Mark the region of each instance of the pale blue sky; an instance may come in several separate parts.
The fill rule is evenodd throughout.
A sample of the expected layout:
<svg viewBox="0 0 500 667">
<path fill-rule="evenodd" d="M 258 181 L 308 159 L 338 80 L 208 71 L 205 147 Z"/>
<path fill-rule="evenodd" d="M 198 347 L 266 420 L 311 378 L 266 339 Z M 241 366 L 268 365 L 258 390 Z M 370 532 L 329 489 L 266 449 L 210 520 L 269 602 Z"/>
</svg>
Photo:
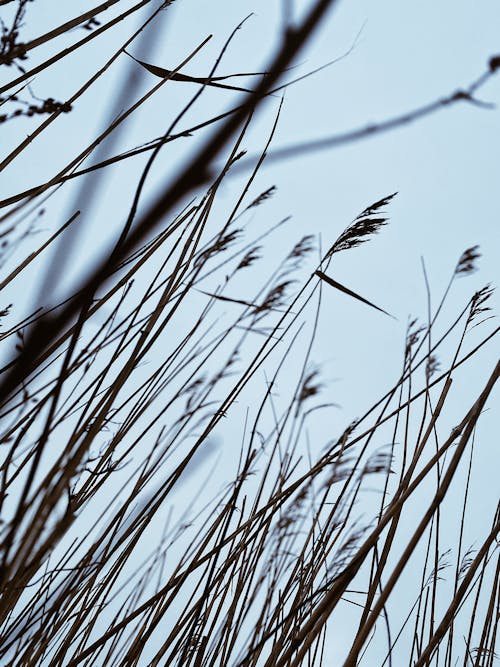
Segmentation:
<svg viewBox="0 0 500 667">
<path fill-rule="evenodd" d="M 317 422 L 318 431 L 333 437 L 392 385 L 400 369 L 408 316 L 426 317 L 426 294 L 420 259 L 424 256 L 436 304 L 461 253 L 470 246 L 481 245 L 480 271 L 456 282 L 443 317 L 443 327 L 473 292 L 489 282 L 497 285 L 500 274 L 499 167 L 500 111 L 459 103 L 411 125 L 363 141 L 264 166 L 255 182 L 253 196 L 275 184 L 278 194 L 255 214 L 250 227 L 254 236 L 289 214 L 293 220 L 272 237 L 262 269 L 271 271 L 276 261 L 304 234 L 320 235 L 325 249 L 367 205 L 395 191 L 399 193 L 387 209 L 391 222 L 378 237 L 361 248 L 339 255 L 331 268 L 336 279 L 397 316 L 396 322 L 326 287 L 323 291 L 323 311 L 313 356 L 328 384 L 326 397 L 341 406 L 336 423 Z M 473 82 L 487 67 L 488 59 L 499 52 L 500 5 L 493 0 L 476 2 L 423 0 L 419 2 L 345 0 L 338 5 L 298 59 L 291 76 L 303 74 L 351 51 L 339 62 L 287 90 L 273 147 L 335 135 L 407 112 Z M 219 68 L 221 74 L 264 69 L 277 43 L 285 3 L 177 0 L 165 14 L 149 62 L 172 70 L 210 33 L 214 38 L 183 71 L 194 76 L 205 76 L 232 29 L 249 13 L 253 13 L 231 45 Z M 43 181 L 83 148 L 107 119 L 116 84 L 127 70 L 139 72 L 141 91 L 158 81 L 124 55 L 75 107 L 31 146 L 28 168 L 26 157 L 9 165 L 0 184 L 2 198 Z M 87 228 L 78 242 L 78 255 L 70 261 L 75 273 L 89 266 L 100 242 L 112 239 L 130 206 L 135 184 L 146 159 L 143 155 L 93 178 L 103 179 L 101 197 L 85 220 Z M 66 100 L 131 31 L 137 16 L 32 82 L 36 94 Z M 112 149 L 113 154 L 161 135 L 181 102 L 194 92 L 192 85 L 167 84 L 129 124 Z M 491 460 L 497 458 L 498 390 L 481 422 L 478 458 L 485 493 L 474 509 L 479 519 L 482 503 L 493 502 L 499 493 Z M 457 419 L 475 399 L 499 354 L 495 341 L 456 377 L 455 411 Z M 84 1 L 37 0 L 29 10 L 25 39 L 35 36 L 89 7 Z M 162 152 L 149 179 L 145 199 L 151 199 L 208 134 L 202 133 Z M 264 104 L 244 145 L 251 155 L 263 149 L 281 98 L 275 97 Z M 180 123 L 180 130 L 229 107 L 239 98 L 225 91 L 210 90 L 203 103 Z M 44 230 L 60 225 L 75 200 L 70 187 L 48 201 Z M 17 144 L 39 121 L 10 122 L 2 138 L 3 152 Z M 233 431 L 225 432 L 221 447 L 227 448 L 253 398 L 250 393 L 235 409 Z M 478 92 L 478 99 L 500 104 L 500 74 Z M 220 210 L 230 207 L 241 177 L 235 177 L 223 187 Z M 31 65 L 44 58 L 51 49 L 43 47 L 30 55 Z M 297 14 L 311 3 L 290 2 Z M 283 392 L 293 377 L 293 370 L 281 380 Z M 198 472 L 203 479 L 214 460 Z M 17 285 L 8 300 L 18 299 Z M 231 471 L 231 454 L 223 459 Z M 133 44 L 130 53 L 142 57 Z M 472 340 L 480 341 L 480 329 Z"/>
<path fill-rule="evenodd" d="M 456 307 L 481 285 L 498 282 L 499 250 L 497 138 L 500 134 L 500 113 L 461 103 L 407 127 L 360 142 L 264 167 L 255 182 L 254 194 L 275 183 L 279 191 L 265 209 L 269 221 L 292 215 L 294 220 L 272 241 L 285 252 L 292 241 L 305 233 L 320 234 L 326 247 L 365 206 L 394 191 L 400 192 L 387 209 L 392 223 L 371 243 L 335 259 L 336 278 L 397 316 L 396 323 L 339 294 L 326 290 L 324 311 L 339 312 L 343 327 L 336 326 L 335 348 L 344 350 L 342 355 L 330 352 L 330 332 L 320 336 L 318 358 L 326 362 L 325 374 L 341 383 L 342 405 L 355 411 L 377 396 L 381 386 L 375 381 L 361 394 L 353 372 L 353 349 L 361 369 L 375 379 L 398 369 L 408 315 L 425 316 L 426 300 L 420 258 L 424 256 L 436 301 L 440 295 L 462 250 L 478 243 L 483 253 L 478 274 L 457 283 L 449 302 Z M 277 147 L 333 135 L 404 113 L 469 84 L 486 69 L 488 59 L 500 49 L 497 32 L 500 10 L 497 3 L 422 2 L 404 6 L 387 0 L 376 4 L 359 1 L 339 3 L 299 59 L 293 74 L 302 74 L 353 50 L 337 64 L 288 89 L 273 145 Z M 164 12 L 161 34 L 157 36 L 154 63 L 171 69 L 210 33 L 214 37 L 184 70 L 196 76 L 205 74 L 231 31 L 250 11 L 253 15 L 239 32 L 219 67 L 221 73 L 262 70 L 272 53 L 281 24 L 283 3 L 253 2 L 198 2 L 182 0 Z M 0 188 L 6 194 L 42 181 L 45 175 L 60 168 L 104 123 L 116 77 L 140 67 L 123 55 L 111 72 L 96 83 L 71 113 L 46 132 L 58 149 L 47 151 L 43 137 L 32 143 L 29 174 L 24 161 L 14 162 L 6 171 Z M 131 32 L 138 19 L 134 17 L 46 74 L 38 75 L 34 91 L 64 99 L 71 95 L 106 55 Z M 109 176 L 97 175 L 105 194 L 88 232 L 88 254 L 79 253 L 84 269 L 96 247 L 95 240 L 113 232 L 128 209 L 137 177 L 146 158 L 142 156 L 121 164 Z M 113 153 L 161 135 L 174 104 L 193 93 L 193 86 L 166 85 L 128 125 Z M 75 14 L 87 4 L 39 2 L 29 8 L 33 13 L 26 26 L 26 39 Z M 174 145 L 161 153 L 145 190 L 153 197 L 182 157 L 181 146 Z M 245 146 L 250 154 L 261 150 L 271 127 L 279 99 L 267 101 Z M 181 129 L 204 117 L 207 108 L 214 112 L 228 108 L 235 97 L 217 89 L 206 92 L 205 102 L 181 123 Z M 482 101 L 499 101 L 499 80 L 494 78 L 477 95 Z M 352 337 L 351 329 L 369 328 L 370 344 Z M 64 191 L 53 198 L 53 210 L 60 214 L 62 201 L 73 202 Z M 205 136 L 201 133 L 182 146 L 188 156 Z M 158 82 L 154 76 L 140 71 L 144 88 Z M 21 137 L 33 124 L 19 120 L 16 125 Z M 46 55 L 43 47 L 31 54 L 33 64 Z M 19 137 L 11 130 L 4 143 L 15 145 Z M 496 355 L 485 351 L 484 369 Z M 309 3 L 290 3 L 298 13 Z M 265 228 L 261 213 L 259 232 Z M 386 348 L 390 354 L 372 353 Z"/>
</svg>

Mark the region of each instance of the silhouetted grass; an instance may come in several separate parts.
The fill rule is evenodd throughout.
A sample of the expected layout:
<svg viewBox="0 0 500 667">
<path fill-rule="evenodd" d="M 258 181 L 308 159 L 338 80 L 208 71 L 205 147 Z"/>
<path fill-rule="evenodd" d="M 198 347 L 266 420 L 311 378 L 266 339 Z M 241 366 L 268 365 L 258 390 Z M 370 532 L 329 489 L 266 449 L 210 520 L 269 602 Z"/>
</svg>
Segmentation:
<svg viewBox="0 0 500 667">
<path fill-rule="evenodd" d="M 232 204 L 223 217 L 217 207 L 221 188 L 245 159 L 247 133 L 262 99 L 282 88 L 282 75 L 334 2 L 316 0 L 302 24 L 284 32 L 266 75 L 218 74 L 219 62 L 237 31 L 233 32 L 208 76 L 190 77 L 179 71 L 208 40 L 201 42 L 173 71 L 136 60 L 161 80 L 134 102 L 65 167 L 29 191 L 23 184 L 2 202 L 2 291 L 17 286 L 17 303 L 1 310 L 10 322 L 1 335 L 5 351 L 0 385 L 1 443 L 1 539 L 0 661 L 2 665 L 158 665 L 295 667 L 299 665 L 494 665 L 499 613 L 499 507 L 483 507 L 482 542 L 467 543 L 467 529 L 478 513 L 472 513 L 476 426 L 500 373 L 500 364 L 484 371 L 484 389 L 476 396 L 454 379 L 459 366 L 475 363 L 476 354 L 496 336 L 498 328 L 488 328 L 490 286 L 472 294 L 450 323 L 443 322 L 443 307 L 454 282 L 477 268 L 478 246 L 467 249 L 459 259 L 438 307 L 423 322 L 409 321 L 399 378 L 364 415 L 344 424 L 340 437 L 325 429 L 340 419 L 312 353 L 323 300 L 333 289 L 382 310 L 331 276 L 332 258 L 369 240 L 385 226 L 393 194 L 367 206 L 324 252 L 313 234 L 294 239 L 279 254 L 268 241 L 288 220 L 270 221 L 264 232 L 253 232 L 252 215 L 266 220 L 268 201 L 279 194 L 274 186 L 256 193 L 253 180 L 270 150 L 278 118 L 239 191 L 231 189 Z M 114 244 L 70 294 L 55 293 L 65 259 L 78 251 L 78 211 L 35 245 L 33 220 L 55 191 L 97 167 L 81 166 L 103 140 L 169 81 L 200 86 L 187 105 L 176 112 L 164 135 L 147 144 L 150 156 L 131 198 L 131 209 Z M 21 42 L 22 23 L 29 20 L 29 2 L 17 0 L 10 25 L 4 22 L 0 63 L 19 72 L 0 92 L 17 91 L 1 104 L 20 105 L 21 115 L 45 119 L 2 160 L 1 168 L 25 157 L 27 147 L 64 113 L 74 113 L 74 104 L 142 33 L 142 25 L 70 100 L 23 104 L 18 87 L 138 9 L 151 4 L 150 25 L 170 5 L 143 1 L 106 20 L 100 15 L 118 1 L 104 3 L 28 43 Z M 177 125 L 208 85 L 246 93 L 229 113 L 221 115 L 207 141 L 148 208 L 140 198 L 149 171 L 162 147 L 187 135 Z M 78 27 L 73 45 L 28 70 L 29 53 Z M 469 408 L 451 430 L 457 395 L 468 396 Z M 426 113 L 473 96 L 476 84 L 467 92 L 433 105 Z M 42 271 L 39 262 L 55 245 L 60 259 Z M 38 294 L 40 301 L 27 317 L 28 292 Z M 471 348 L 469 333 L 480 324 L 485 331 Z M 369 347 L 369 331 L 353 331 Z M 113 157 L 96 165 L 104 170 L 116 161 Z M 16 111 L 5 114 L 4 122 L 15 123 Z M 230 77 L 244 77 L 242 87 L 232 85 Z M 366 372 L 363 383 L 378 382 Z M 457 536 L 450 550 L 450 530 Z"/>
</svg>

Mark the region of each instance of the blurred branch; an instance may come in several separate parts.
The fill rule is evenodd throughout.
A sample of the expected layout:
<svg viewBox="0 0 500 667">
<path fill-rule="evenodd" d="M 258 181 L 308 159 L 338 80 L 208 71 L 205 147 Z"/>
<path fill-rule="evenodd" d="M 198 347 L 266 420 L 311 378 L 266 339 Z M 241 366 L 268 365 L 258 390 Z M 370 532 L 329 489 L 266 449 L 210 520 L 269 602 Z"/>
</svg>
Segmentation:
<svg viewBox="0 0 500 667">
<path fill-rule="evenodd" d="M 275 149 L 267 156 L 266 165 L 297 157 L 350 144 L 360 140 L 366 139 L 406 126 L 459 103 L 464 102 L 483 109 L 495 109 L 495 104 L 478 100 L 475 96 L 476 92 L 488 82 L 496 73 L 499 68 L 500 57 L 496 56 L 489 59 L 488 69 L 464 89 L 459 89 L 430 103 L 386 120 L 342 133 L 313 140 L 309 140 Z M 248 156 L 236 167 L 235 172 L 248 168 L 256 159 L 252 156 Z"/>
<path fill-rule="evenodd" d="M 32 332 L 23 351 L 12 370 L 4 379 L 0 386 L 0 400 L 6 400 L 11 393 L 30 373 L 36 365 L 36 360 L 54 338 L 54 333 L 66 327 L 84 304 L 88 293 L 94 293 L 105 281 L 117 265 L 139 246 L 159 225 L 166 214 L 187 194 L 210 179 L 214 160 L 219 155 L 246 117 L 265 97 L 314 31 L 328 10 L 336 4 L 336 0 L 318 0 L 314 5 L 300 26 L 292 32 L 288 33 L 276 56 L 268 69 L 268 74 L 253 93 L 249 94 L 239 109 L 228 118 L 226 122 L 203 147 L 192 161 L 140 219 L 118 252 L 113 254 L 113 263 L 106 257 L 84 283 L 78 292 L 82 295 L 66 305 L 59 314 L 39 323 Z"/>
<path fill-rule="evenodd" d="M 266 157 L 265 165 L 299 157 L 312 153 L 336 148 L 379 135 L 418 121 L 453 105 L 464 102 L 486 109 L 494 109 L 494 105 L 476 99 L 475 93 L 491 79 L 498 69 L 500 58 L 491 57 L 488 69 L 463 90 L 459 89 L 428 104 L 384 121 L 331 136 L 274 149 Z M 229 111 L 170 136 L 166 136 L 102 161 L 87 168 L 78 169 L 68 174 L 60 175 L 46 182 L 0 201 L 0 209 L 27 198 L 42 194 L 50 187 L 54 186 L 141 154 L 155 150 L 159 146 L 173 141 L 179 138 L 192 136 L 196 132 L 229 117 L 241 110 L 241 104 Z M 258 156 L 246 156 L 235 165 L 230 174 L 236 175 L 252 168 L 258 160 Z M 182 76 L 178 73 L 171 79 L 195 82 L 202 84 L 205 80 L 201 78 Z M 299 81 L 304 77 L 299 78 L 270 90 L 267 94 L 271 95 Z M 314 70 L 308 76 L 318 71 Z"/>
</svg>

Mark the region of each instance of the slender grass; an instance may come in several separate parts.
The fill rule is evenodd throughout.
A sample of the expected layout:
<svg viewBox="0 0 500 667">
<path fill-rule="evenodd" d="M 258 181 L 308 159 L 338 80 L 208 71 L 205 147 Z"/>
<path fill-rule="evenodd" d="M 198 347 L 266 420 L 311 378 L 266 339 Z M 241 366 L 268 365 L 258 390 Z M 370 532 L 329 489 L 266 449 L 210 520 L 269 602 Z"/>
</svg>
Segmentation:
<svg viewBox="0 0 500 667">
<path fill-rule="evenodd" d="M 13 666 L 144 665 L 297 667 L 301 665 L 495 665 L 500 601 L 499 506 L 483 507 L 475 544 L 469 543 L 470 527 L 477 522 L 481 418 L 500 375 L 500 366 L 480 368 L 479 353 L 495 341 L 499 330 L 490 323 L 490 285 L 477 291 L 447 320 L 445 314 L 452 286 L 476 269 L 479 247 L 467 248 L 451 271 L 450 281 L 434 310 L 424 266 L 428 305 L 425 321 L 409 320 L 399 374 L 360 418 L 346 421 L 337 437 L 324 424 L 339 423 L 338 406 L 314 356 L 326 301 L 339 291 L 376 316 L 387 311 L 332 277 L 333 258 L 368 241 L 387 224 L 394 193 L 367 206 L 325 250 L 313 234 L 294 239 L 278 254 L 273 239 L 289 221 L 268 219 L 269 202 L 280 195 L 275 185 L 256 193 L 255 181 L 264 163 L 315 148 L 308 144 L 273 153 L 273 141 L 282 111 L 281 104 L 258 154 L 246 157 L 248 137 L 263 101 L 286 86 L 282 77 L 336 2 L 315 0 L 300 24 L 283 32 L 266 74 L 218 71 L 244 21 L 230 35 L 207 76 L 189 76 L 180 71 L 211 39 L 187 48 L 184 60 L 171 71 L 139 59 L 132 65 L 161 79 L 122 111 L 82 150 L 75 142 L 72 161 L 34 188 L 16 187 L 3 201 L 1 291 L 24 296 L 21 285 L 43 284 L 32 312 L 20 301 L 1 310 L 9 325 L 2 331 L 3 357 L 0 380 L 1 452 L 0 479 L 0 663 Z M 0 94 L 14 89 L 145 7 L 149 13 L 103 65 L 66 101 L 24 106 L 19 93 L 0 101 L 27 111 L 6 113 L 3 122 L 13 124 L 19 115 L 48 117 L 1 160 L 0 170 L 27 157 L 33 139 L 43 142 L 51 125 L 58 123 L 142 34 L 172 3 L 141 2 L 101 19 L 118 1 L 104 2 L 26 43 L 20 37 L 31 3 L 15 0 L 10 23 L 2 22 L 1 65 L 21 73 L 2 86 Z M 98 247 L 98 261 L 77 284 L 57 295 L 54 288 L 79 245 L 75 229 L 85 211 L 74 211 L 41 242 L 35 238 L 33 219 L 66 188 L 76 186 L 89 193 L 88 176 L 142 151 L 149 155 L 130 196 L 131 206 L 110 247 Z M 162 136 L 138 148 L 82 168 L 84 161 L 133 114 L 140 114 L 164 85 L 196 85 L 196 93 L 174 110 Z M 161 152 L 187 136 L 215 125 L 214 131 L 150 203 L 144 203 L 144 190 Z M 333 146 L 397 127 L 463 100 L 476 105 L 475 93 L 499 68 L 498 56 L 492 58 L 487 72 L 466 89 L 396 119 L 328 140 Z M 181 131 L 178 127 L 211 88 L 244 95 L 230 110 Z M 458 370 L 475 364 L 484 375 L 482 390 L 473 395 Z M 54 49 L 44 62 L 25 70 L 31 52 L 41 45 Z M 469 406 L 456 421 L 456 405 L 466 395 Z M 222 191 L 230 181 L 230 205 L 221 208 Z M 60 259 L 47 269 L 44 260 L 53 248 Z M 363 369 L 360 382 L 373 385 L 374 379 Z M 255 219 L 267 221 L 264 231 L 255 227 Z"/>
</svg>

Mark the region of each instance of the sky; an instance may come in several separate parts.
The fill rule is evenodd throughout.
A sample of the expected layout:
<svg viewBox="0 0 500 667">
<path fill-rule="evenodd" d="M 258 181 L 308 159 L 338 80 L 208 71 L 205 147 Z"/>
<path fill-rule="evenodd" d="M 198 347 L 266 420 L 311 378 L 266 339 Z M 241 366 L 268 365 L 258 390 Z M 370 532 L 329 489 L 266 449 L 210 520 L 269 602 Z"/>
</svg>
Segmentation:
<svg viewBox="0 0 500 667">
<path fill-rule="evenodd" d="M 500 7 L 496 1 L 402 3 L 395 0 L 346 0 L 337 3 L 289 72 L 290 79 L 335 62 L 263 103 L 243 144 L 249 158 L 262 152 L 282 102 L 269 156 L 252 185 L 253 196 L 275 185 L 276 195 L 255 212 L 248 226 L 253 235 L 262 234 L 272 222 L 292 217 L 269 238 L 262 268 L 268 272 L 302 235 L 312 234 L 326 249 L 364 208 L 391 193 L 398 193 L 385 209 L 391 222 L 368 244 L 337 256 L 330 268 L 335 279 L 394 315 L 394 320 L 326 286 L 322 292 L 322 312 L 312 356 L 327 386 L 328 399 L 339 405 L 337 418 L 316 422 L 317 432 L 338 435 L 352 418 L 360 415 L 391 386 L 400 371 L 408 319 L 427 319 L 427 298 L 423 262 L 430 282 L 432 308 L 436 307 L 463 250 L 479 244 L 482 255 L 477 273 L 456 281 L 443 312 L 442 328 L 474 292 L 488 283 L 498 284 L 500 260 L 498 161 L 500 126 L 500 73 L 475 94 L 483 106 L 462 101 L 398 128 L 335 147 L 327 147 L 280 159 L 280 148 L 324 140 L 398 117 L 467 87 L 488 69 L 489 58 L 499 53 Z M 193 76 L 205 76 L 232 30 L 247 16 L 219 65 L 220 74 L 264 71 L 277 45 L 285 13 L 294 24 L 311 2 L 243 2 L 178 0 L 161 15 L 161 28 L 128 48 L 130 55 L 167 69 L 176 68 L 209 34 L 213 37 L 182 71 Z M 29 146 L 29 159 L 14 160 L 4 171 L 0 186 L 0 199 L 42 182 L 81 150 L 108 121 L 159 80 L 124 54 L 110 70 L 94 84 L 69 113 Z M 120 163 L 107 173 L 99 172 L 89 180 L 89 194 L 65 187 L 48 200 L 40 234 L 48 234 L 80 207 L 82 232 L 77 235 L 54 290 L 61 295 L 93 264 L 116 235 L 130 205 L 137 179 L 147 159 L 144 155 Z M 37 96 L 67 100 L 130 33 L 139 20 L 136 14 L 30 83 Z M 173 83 L 164 87 L 132 118 L 117 137 L 103 142 L 102 155 L 112 155 L 160 136 L 180 104 L 196 91 L 192 84 Z M 482 504 L 491 506 L 499 492 L 490 461 L 496 456 L 499 398 L 497 389 L 481 422 L 478 458 L 484 495 L 473 511 L 480 517 Z M 143 203 L 152 202 L 211 132 L 208 128 L 162 151 L 146 183 Z M 456 372 L 454 410 L 447 418 L 450 426 L 477 397 L 498 357 L 498 344 L 491 343 L 469 367 Z M 69 3 L 46 0 L 32 4 L 23 34 L 26 41 L 86 9 L 89 4 L 80 0 Z M 205 479 L 216 461 L 222 477 L 231 474 L 230 442 L 254 398 L 250 392 L 235 409 L 235 431 L 225 428 L 211 454 L 190 479 Z M 181 130 L 233 106 L 239 95 L 215 89 L 207 91 L 202 100 L 180 123 Z M 15 147 L 34 127 L 32 119 L 17 119 L 2 136 L 2 155 Z M 221 218 L 230 207 L 247 171 L 240 170 L 223 185 L 219 206 Z M 29 309 L 23 284 L 16 284 L 5 298 Z M 29 294 L 35 297 L 47 266 L 40 262 Z M 52 46 L 33 50 L 29 62 L 32 66 L 49 55 Z M 294 377 L 294 368 L 281 377 L 282 393 Z M 240 297 L 254 286 L 242 284 Z M 481 339 L 478 331 L 470 344 Z"/>
</svg>

